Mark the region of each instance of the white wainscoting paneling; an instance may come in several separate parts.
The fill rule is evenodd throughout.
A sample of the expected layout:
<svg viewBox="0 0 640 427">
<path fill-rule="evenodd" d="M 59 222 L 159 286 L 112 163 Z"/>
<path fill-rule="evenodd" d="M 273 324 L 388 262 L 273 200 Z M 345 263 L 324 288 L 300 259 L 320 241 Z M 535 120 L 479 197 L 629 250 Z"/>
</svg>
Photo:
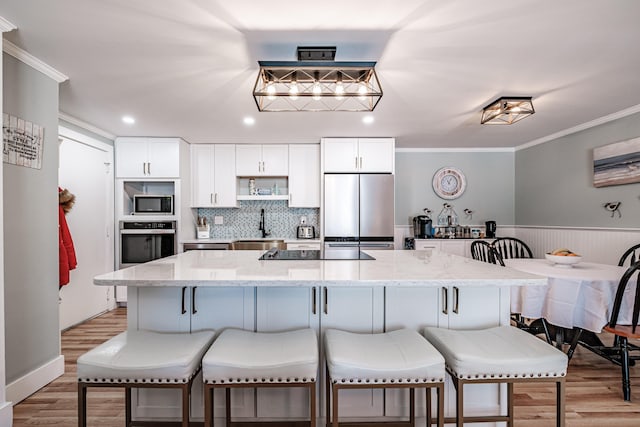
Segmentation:
<svg viewBox="0 0 640 427">
<path fill-rule="evenodd" d="M 550 227 L 517 226 L 515 230 L 515 236 L 528 244 L 531 248 L 536 258 L 543 258 L 545 253 L 558 248 L 566 248 L 583 256 L 583 261 L 617 265 L 620 257 L 628 248 L 640 242 L 640 230 L 630 229 L 601 229 Z"/>
</svg>

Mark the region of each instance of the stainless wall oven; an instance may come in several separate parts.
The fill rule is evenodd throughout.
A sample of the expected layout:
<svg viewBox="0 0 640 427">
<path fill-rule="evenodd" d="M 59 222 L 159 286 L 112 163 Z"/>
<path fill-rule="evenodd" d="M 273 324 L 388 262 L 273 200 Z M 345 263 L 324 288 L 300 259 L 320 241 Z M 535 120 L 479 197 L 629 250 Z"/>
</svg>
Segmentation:
<svg viewBox="0 0 640 427">
<path fill-rule="evenodd" d="M 176 221 L 121 221 L 119 227 L 119 241 L 120 247 L 119 268 L 124 268 L 138 264 L 173 255 L 177 253 L 176 225 Z"/>
</svg>

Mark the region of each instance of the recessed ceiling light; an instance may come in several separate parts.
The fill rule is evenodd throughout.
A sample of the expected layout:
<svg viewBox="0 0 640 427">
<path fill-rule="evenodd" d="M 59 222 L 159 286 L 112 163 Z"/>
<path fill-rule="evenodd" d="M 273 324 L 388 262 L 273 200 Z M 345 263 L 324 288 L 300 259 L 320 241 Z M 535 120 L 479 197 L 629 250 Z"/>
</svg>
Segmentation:
<svg viewBox="0 0 640 427">
<path fill-rule="evenodd" d="M 363 123 L 368 124 L 372 124 L 374 121 L 374 117 L 370 115 L 367 115 L 362 118 Z"/>
<path fill-rule="evenodd" d="M 251 126 L 255 124 L 255 119 L 252 117 L 245 117 L 243 120 L 244 124 L 248 126 Z"/>
<path fill-rule="evenodd" d="M 133 124 L 135 123 L 135 119 L 133 117 L 129 116 L 123 116 L 122 119 L 123 122 L 127 124 Z"/>
</svg>

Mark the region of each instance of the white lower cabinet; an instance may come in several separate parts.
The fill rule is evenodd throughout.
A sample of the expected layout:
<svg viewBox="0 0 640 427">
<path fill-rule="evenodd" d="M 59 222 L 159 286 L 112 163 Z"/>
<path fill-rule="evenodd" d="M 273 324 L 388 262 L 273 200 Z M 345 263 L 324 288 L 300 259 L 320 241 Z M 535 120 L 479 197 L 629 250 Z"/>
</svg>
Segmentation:
<svg viewBox="0 0 640 427">
<path fill-rule="evenodd" d="M 378 333 L 383 331 L 384 323 L 384 287 L 322 287 L 322 303 L 320 321 L 321 331 L 331 328 L 361 333 Z M 355 418 L 362 417 L 383 416 L 384 395 L 381 389 L 364 389 L 362 390 L 341 390 L 340 395 L 340 406 L 339 411 L 341 419 L 351 417 Z M 321 377 L 325 379 L 326 365 L 324 357 L 324 349 L 321 348 Z M 326 413 L 323 405 L 321 414 Z M 322 396 L 326 393 L 323 387 Z M 322 381 L 325 387 L 329 386 Z"/>
<path fill-rule="evenodd" d="M 452 329 L 477 329 L 507 324 L 509 320 L 509 289 L 494 287 L 463 287 L 450 286 L 439 288 L 395 287 L 386 289 L 385 302 L 385 330 L 389 331 L 404 328 L 414 329 L 420 332 L 425 326 L 435 326 Z M 473 415 L 499 413 L 501 402 L 505 397 L 505 387 L 491 384 L 465 385 L 465 414 Z M 386 394 L 385 415 L 394 417 L 408 416 L 408 392 L 404 390 L 388 390 Z M 455 388 L 447 375 L 445 387 L 445 417 L 455 417 Z M 418 416 L 424 416 L 424 392 L 416 394 Z M 436 404 L 434 392 L 432 405 Z"/>
<path fill-rule="evenodd" d="M 209 329 L 216 330 L 216 335 L 224 328 L 228 327 L 253 330 L 255 322 L 255 299 L 254 288 L 234 287 L 196 287 L 140 287 L 129 289 L 128 311 L 127 315 L 128 329 L 145 329 L 168 332 L 185 332 Z M 175 390 L 147 389 L 134 389 L 132 394 L 133 414 L 134 419 L 156 421 L 177 420 L 181 418 L 180 392 Z M 255 402 L 252 390 L 232 390 L 232 416 L 237 417 L 253 417 L 255 413 Z M 203 421 L 204 408 L 202 377 L 200 373 L 195 379 L 192 390 L 191 417 L 193 421 Z M 224 393 L 217 390 L 214 398 L 216 415 L 224 416 Z"/>
<path fill-rule="evenodd" d="M 322 337 L 325 330 L 331 328 L 362 333 L 376 333 L 404 328 L 420 331 L 427 325 L 458 329 L 481 328 L 509 323 L 509 289 L 493 287 L 360 287 L 322 287 L 285 287 L 201 287 L 193 288 L 165 287 L 131 288 L 128 306 L 128 328 L 181 332 L 209 329 L 219 330 L 230 327 L 267 332 L 312 328 L 318 332 L 320 352 L 320 369 L 317 392 L 317 415 L 322 418 L 325 413 L 325 363 Z M 233 390 L 232 416 L 237 419 L 306 419 L 308 415 L 308 396 L 306 390 L 279 388 Z M 363 390 L 341 390 L 340 409 L 341 419 L 376 416 L 408 417 L 408 392 L 404 390 Z M 173 390 L 142 389 L 134 392 L 134 418 L 153 421 L 176 420 L 180 417 L 180 394 Z M 465 413 L 470 414 L 498 413 L 505 402 L 505 388 L 490 384 L 465 386 Z M 203 415 L 202 381 L 199 375 L 192 390 L 192 420 L 201 422 Z M 455 416 L 455 392 L 448 377 L 445 389 L 446 416 Z M 215 408 L 217 421 L 224 417 L 223 392 L 215 392 Z M 417 394 L 417 416 L 425 416 L 424 391 Z M 317 280 L 301 269 L 292 273 L 291 278 L 300 277 L 301 281 Z"/>
<path fill-rule="evenodd" d="M 319 291 L 317 287 L 265 287 L 256 289 L 256 331 L 261 332 L 279 332 L 307 328 L 313 328 L 319 335 Z M 256 414 L 258 418 L 266 420 L 289 419 L 306 419 L 309 415 L 309 394 L 307 390 L 302 388 L 279 388 L 257 388 L 256 397 Z"/>
</svg>

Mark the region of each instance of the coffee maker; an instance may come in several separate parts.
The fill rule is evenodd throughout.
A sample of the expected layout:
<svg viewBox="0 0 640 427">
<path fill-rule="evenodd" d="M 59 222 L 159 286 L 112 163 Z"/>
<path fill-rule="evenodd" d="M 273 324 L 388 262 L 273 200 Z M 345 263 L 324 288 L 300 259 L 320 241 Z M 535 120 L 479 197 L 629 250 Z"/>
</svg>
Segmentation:
<svg viewBox="0 0 640 427">
<path fill-rule="evenodd" d="M 485 237 L 488 238 L 495 238 L 496 236 L 496 222 L 494 221 L 486 221 L 485 224 Z"/>
<path fill-rule="evenodd" d="M 432 221 L 430 217 L 426 215 L 418 215 L 413 218 L 414 238 L 419 239 L 425 239 L 433 237 L 432 230 Z"/>
</svg>

